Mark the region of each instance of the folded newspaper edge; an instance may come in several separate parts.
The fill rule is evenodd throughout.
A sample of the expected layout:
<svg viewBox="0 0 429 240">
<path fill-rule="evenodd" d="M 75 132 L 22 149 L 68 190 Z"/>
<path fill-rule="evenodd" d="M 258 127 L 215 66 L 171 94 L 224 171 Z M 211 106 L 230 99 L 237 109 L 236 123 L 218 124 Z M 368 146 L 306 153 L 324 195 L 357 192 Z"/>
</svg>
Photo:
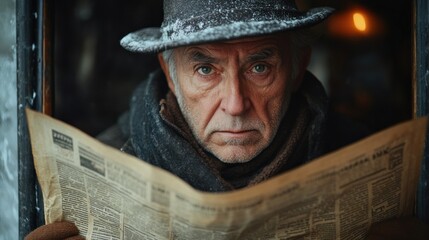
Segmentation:
<svg viewBox="0 0 429 240">
<path fill-rule="evenodd" d="M 196 190 L 179 178 L 168 172 L 104 144 L 75 128 L 43 114 L 26 109 L 36 173 L 43 192 L 46 223 L 64 220 L 75 222 L 85 239 L 99 239 L 107 236 L 113 239 L 281 239 L 301 237 L 331 239 L 349 237 L 364 239 L 371 224 L 387 219 L 412 214 L 425 141 L 427 121 L 426 117 L 408 121 L 397 125 L 261 183 L 253 186 L 225 193 L 209 193 Z"/>
</svg>

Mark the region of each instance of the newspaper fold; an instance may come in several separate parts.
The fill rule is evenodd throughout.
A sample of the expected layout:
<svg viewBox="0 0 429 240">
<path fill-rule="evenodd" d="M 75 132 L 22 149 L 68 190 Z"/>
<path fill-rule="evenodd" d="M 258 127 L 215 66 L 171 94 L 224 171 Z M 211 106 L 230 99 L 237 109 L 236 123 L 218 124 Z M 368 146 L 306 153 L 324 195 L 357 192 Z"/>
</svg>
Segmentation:
<svg viewBox="0 0 429 240">
<path fill-rule="evenodd" d="M 412 214 L 426 132 L 427 118 L 422 118 L 401 124 L 377 134 L 252 187 L 225 193 L 208 193 L 195 190 L 179 178 L 166 171 L 103 144 L 71 126 L 37 112 L 27 109 L 27 114 L 36 171 L 43 194 L 46 223 L 65 220 L 74 222 L 86 239 L 299 239 L 364 239 L 371 224 L 385 219 Z"/>
</svg>

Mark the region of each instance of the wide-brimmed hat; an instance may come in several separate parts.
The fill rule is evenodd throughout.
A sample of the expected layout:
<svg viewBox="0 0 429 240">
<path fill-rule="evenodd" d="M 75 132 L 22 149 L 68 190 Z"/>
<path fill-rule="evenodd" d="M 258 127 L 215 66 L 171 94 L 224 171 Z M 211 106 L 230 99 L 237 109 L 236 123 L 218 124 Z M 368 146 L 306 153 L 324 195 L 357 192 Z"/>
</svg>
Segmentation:
<svg viewBox="0 0 429 240">
<path fill-rule="evenodd" d="M 333 8 L 325 7 L 314 8 L 302 13 L 297 8 L 294 0 L 164 0 L 164 20 L 160 28 L 147 28 L 127 34 L 121 41 L 121 45 L 128 50 L 138 52 L 158 52 L 176 47 L 216 41 L 236 39 L 238 38 L 262 35 L 283 31 L 312 26 L 324 20 L 333 12 Z"/>
</svg>

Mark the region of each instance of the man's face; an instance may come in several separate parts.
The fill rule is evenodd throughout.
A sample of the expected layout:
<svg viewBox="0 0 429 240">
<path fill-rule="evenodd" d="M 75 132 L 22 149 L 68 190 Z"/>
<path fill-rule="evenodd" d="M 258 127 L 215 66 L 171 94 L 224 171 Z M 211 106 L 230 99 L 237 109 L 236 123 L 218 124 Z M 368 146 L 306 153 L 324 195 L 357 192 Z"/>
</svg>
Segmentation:
<svg viewBox="0 0 429 240">
<path fill-rule="evenodd" d="M 276 133 L 282 118 L 287 109 L 292 90 L 296 88 L 295 83 L 290 77 L 291 66 L 288 50 L 288 42 L 285 36 L 250 38 L 231 41 L 176 48 L 173 55 L 176 66 L 177 85 L 168 77 L 169 85 L 177 98 L 182 112 L 198 142 L 208 151 L 224 162 L 229 163 L 247 162 L 256 156 L 270 144 Z"/>
</svg>

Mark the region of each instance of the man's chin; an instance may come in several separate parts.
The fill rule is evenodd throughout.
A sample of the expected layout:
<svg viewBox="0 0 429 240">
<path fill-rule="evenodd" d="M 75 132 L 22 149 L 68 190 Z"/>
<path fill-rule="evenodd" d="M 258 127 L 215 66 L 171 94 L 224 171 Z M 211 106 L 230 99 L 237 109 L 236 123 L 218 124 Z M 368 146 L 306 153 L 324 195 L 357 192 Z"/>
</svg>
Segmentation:
<svg viewBox="0 0 429 240">
<path fill-rule="evenodd" d="M 262 151 L 257 151 L 254 149 L 248 149 L 247 147 L 235 146 L 224 146 L 218 151 L 209 151 L 221 161 L 225 163 L 231 164 L 240 163 L 245 163 L 250 161 L 260 153 Z"/>
</svg>

